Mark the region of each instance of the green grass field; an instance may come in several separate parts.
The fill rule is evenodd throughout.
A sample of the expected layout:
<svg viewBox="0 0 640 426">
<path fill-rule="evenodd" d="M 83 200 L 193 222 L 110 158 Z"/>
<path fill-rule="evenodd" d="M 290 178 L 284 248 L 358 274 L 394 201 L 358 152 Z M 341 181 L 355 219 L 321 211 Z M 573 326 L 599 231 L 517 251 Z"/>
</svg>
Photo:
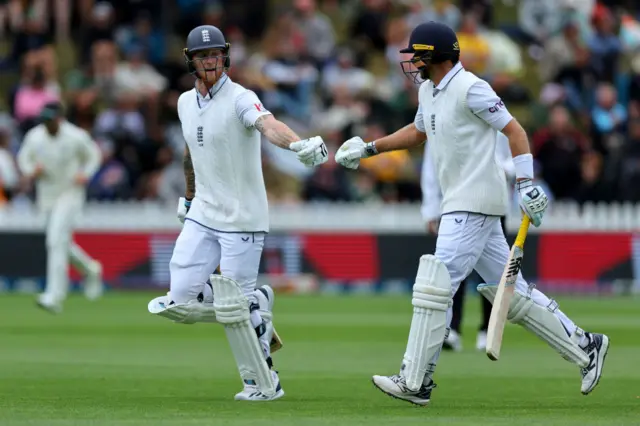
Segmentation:
<svg viewBox="0 0 640 426">
<path fill-rule="evenodd" d="M 640 425 L 640 300 L 628 298 L 586 299 L 563 299 L 560 306 L 584 328 L 609 333 L 612 343 L 601 383 L 589 397 L 581 395 L 578 369 L 560 358 L 544 344 L 514 325 L 507 328 L 501 361 L 493 362 L 474 349 L 479 304 L 476 298 L 468 297 L 465 315 L 465 352 L 442 355 L 436 377 L 437 384 L 430 407 L 418 407 L 387 397 L 374 388 L 369 380 L 372 374 L 390 374 L 398 371 L 407 337 L 411 311 L 409 297 L 369 297 L 278 296 L 274 319 L 286 346 L 274 357 L 286 394 L 283 399 L 272 403 L 253 404 L 233 401 L 233 395 L 242 387 L 221 327 L 214 325 L 178 325 L 146 313 L 149 294 L 112 294 L 92 304 L 77 296 L 70 297 L 63 314 L 56 317 L 35 308 L 32 296 L 4 295 L 0 299 L 0 426 L 35 425 L 186 425 L 403 425 L 412 424 L 487 425 Z"/>
</svg>

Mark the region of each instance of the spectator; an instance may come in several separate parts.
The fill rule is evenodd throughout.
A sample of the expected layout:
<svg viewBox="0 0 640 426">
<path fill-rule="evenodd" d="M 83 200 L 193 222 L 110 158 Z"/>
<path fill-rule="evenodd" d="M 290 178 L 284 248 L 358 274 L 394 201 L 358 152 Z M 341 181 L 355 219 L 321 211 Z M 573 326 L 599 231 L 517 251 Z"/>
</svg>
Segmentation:
<svg viewBox="0 0 640 426">
<path fill-rule="evenodd" d="M 387 23 L 389 14 L 388 14 L 390 5 L 388 0 L 363 0 L 361 8 L 354 20 L 350 33 L 351 40 L 354 40 L 358 53 L 363 54 L 370 53 L 372 49 L 383 53 L 386 47 L 384 29 Z"/>
<path fill-rule="evenodd" d="M 354 96 L 358 96 L 363 95 L 373 90 L 375 81 L 374 77 L 369 71 L 355 66 L 355 57 L 352 51 L 347 48 L 340 48 L 337 53 L 335 62 L 324 68 L 322 82 L 323 88 L 328 92 L 332 92 L 339 86 L 343 86 Z"/>
<path fill-rule="evenodd" d="M 114 30 L 115 12 L 112 5 L 106 1 L 99 1 L 94 4 L 88 19 L 87 27 L 82 36 L 81 43 L 81 55 L 82 61 L 86 63 L 91 60 L 91 51 L 96 42 L 103 41 L 114 41 Z"/>
<path fill-rule="evenodd" d="M 0 208 L 12 199 L 13 195 L 19 190 L 21 182 L 20 177 L 15 159 L 15 157 L 10 148 L 11 129 L 8 127 L 7 123 L 2 123 L 0 126 Z"/>
<path fill-rule="evenodd" d="M 460 60 L 468 71 L 481 75 L 486 71 L 490 57 L 490 50 L 489 45 L 484 37 L 479 31 L 477 17 L 471 13 L 467 13 L 463 18 L 460 30 L 457 34 L 460 48 Z"/>
<path fill-rule="evenodd" d="M 602 83 L 597 87 L 596 98 L 597 103 L 592 112 L 593 129 L 592 133 L 594 148 L 602 154 L 606 156 L 610 150 L 617 148 L 621 142 L 621 134 L 625 131 L 627 116 L 627 110 L 617 101 L 617 93 L 614 87 L 608 83 Z"/>
<path fill-rule="evenodd" d="M 335 44 L 335 33 L 332 24 L 325 15 L 317 10 L 317 5 L 315 0 L 294 0 L 294 6 L 299 16 L 299 23 L 305 36 L 307 52 L 310 57 L 319 69 L 323 67 L 326 62 L 331 56 L 334 50 Z"/>
<path fill-rule="evenodd" d="M 44 68 L 39 64 L 32 68 L 26 68 L 23 77 L 23 82 L 17 89 L 13 98 L 13 115 L 19 125 L 21 132 L 24 133 L 37 124 L 37 119 L 42 108 L 48 103 L 60 99 L 55 90 L 47 87 L 46 77 Z"/>
<path fill-rule="evenodd" d="M 556 199 L 561 200 L 570 200 L 575 194 L 575 189 L 581 184 L 581 161 L 583 156 L 589 149 L 586 137 L 572 125 L 569 114 L 566 108 L 562 106 L 556 106 L 551 110 L 549 125 L 537 131 L 532 137 L 533 153 L 541 168 L 541 177 L 549 186 Z"/>
<path fill-rule="evenodd" d="M 142 12 L 136 19 L 132 26 L 124 28 L 117 34 L 118 45 L 123 52 L 129 53 L 133 51 L 144 53 L 144 61 L 156 67 L 163 65 L 166 58 L 166 45 L 164 37 L 160 30 L 154 29 L 151 17 L 148 12 Z"/>
<path fill-rule="evenodd" d="M 407 18 L 407 23 L 410 28 L 414 28 L 420 24 L 425 22 L 432 21 L 439 22 L 451 27 L 454 31 L 458 31 L 461 23 L 461 13 L 459 8 L 450 0 L 435 0 L 428 2 L 426 7 L 422 1 L 416 0 L 411 2 L 411 12 Z"/>
<path fill-rule="evenodd" d="M 598 5 L 594 11 L 592 20 L 595 31 L 589 41 L 588 45 L 591 52 L 591 64 L 597 76 L 598 80 L 614 83 L 616 74 L 618 70 L 618 62 L 622 49 L 622 45 L 620 40 L 615 32 L 615 22 L 612 13 L 604 6 Z"/>
<path fill-rule="evenodd" d="M 624 201 L 640 202 L 640 119 L 636 118 L 629 123 L 629 135 L 622 148 L 621 163 L 619 168 L 620 172 L 619 189 L 620 199 Z"/>
</svg>

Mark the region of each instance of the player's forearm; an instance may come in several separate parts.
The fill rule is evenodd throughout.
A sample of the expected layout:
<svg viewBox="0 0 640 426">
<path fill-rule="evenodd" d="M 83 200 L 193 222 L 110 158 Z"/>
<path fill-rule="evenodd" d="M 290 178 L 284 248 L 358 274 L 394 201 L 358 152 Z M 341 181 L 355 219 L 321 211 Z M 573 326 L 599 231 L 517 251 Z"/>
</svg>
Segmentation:
<svg viewBox="0 0 640 426">
<path fill-rule="evenodd" d="M 273 116 L 269 115 L 258 118 L 255 128 L 266 137 L 268 141 L 277 146 L 284 149 L 289 149 L 289 145 L 294 142 L 301 140 L 299 136 L 285 124 L 277 120 Z"/>
<path fill-rule="evenodd" d="M 425 133 L 419 131 L 413 122 L 390 135 L 386 136 L 375 141 L 375 147 L 377 152 L 380 153 L 405 149 L 411 148 L 423 144 L 427 138 Z"/>
<path fill-rule="evenodd" d="M 184 154 L 183 165 L 185 177 L 186 186 L 185 199 L 192 200 L 195 196 L 195 174 L 190 153 L 189 149 L 187 147 Z"/>
<path fill-rule="evenodd" d="M 516 178 L 518 180 L 529 179 L 533 179 L 533 158 L 530 151 L 529 141 L 526 132 L 518 122 L 514 119 L 501 131 L 507 136 L 514 163 Z"/>
<path fill-rule="evenodd" d="M 87 157 L 82 171 L 85 176 L 90 179 L 98 170 L 101 164 L 101 154 L 98 147 L 92 141 L 92 145 L 88 147 L 87 153 Z"/>
</svg>

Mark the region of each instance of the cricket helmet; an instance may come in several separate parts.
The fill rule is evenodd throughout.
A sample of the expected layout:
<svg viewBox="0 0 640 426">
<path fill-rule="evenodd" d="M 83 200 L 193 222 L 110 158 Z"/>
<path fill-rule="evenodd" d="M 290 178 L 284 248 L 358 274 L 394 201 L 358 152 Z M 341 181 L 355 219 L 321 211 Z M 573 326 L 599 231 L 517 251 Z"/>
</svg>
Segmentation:
<svg viewBox="0 0 640 426">
<path fill-rule="evenodd" d="M 450 60 L 455 63 L 459 60 L 460 52 L 458 40 L 455 32 L 451 28 L 444 24 L 437 22 L 432 21 L 418 25 L 413 31 L 410 36 L 408 47 L 400 50 L 400 53 L 409 53 L 415 55 L 409 60 L 401 61 L 401 66 L 405 75 L 416 83 L 422 83 L 418 79 L 419 75 L 423 81 L 428 79 L 428 66 L 431 64 L 438 64 Z"/>
<path fill-rule="evenodd" d="M 223 59 L 223 68 L 227 70 L 230 66 L 230 55 L 229 57 L 230 44 L 226 40 L 221 30 L 214 26 L 210 25 L 203 25 L 195 28 L 188 34 L 187 39 L 186 46 L 183 50 L 184 58 L 190 73 L 195 75 L 196 71 L 193 56 L 198 51 L 213 49 L 221 49 L 224 54 L 216 59 Z M 216 70 L 218 61 L 216 64 Z"/>
</svg>

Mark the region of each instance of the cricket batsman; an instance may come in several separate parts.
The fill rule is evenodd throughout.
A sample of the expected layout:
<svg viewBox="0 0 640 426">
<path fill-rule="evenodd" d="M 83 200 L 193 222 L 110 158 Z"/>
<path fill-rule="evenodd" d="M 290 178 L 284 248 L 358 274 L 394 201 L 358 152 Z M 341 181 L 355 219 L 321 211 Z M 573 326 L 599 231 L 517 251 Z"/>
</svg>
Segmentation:
<svg viewBox="0 0 640 426">
<path fill-rule="evenodd" d="M 429 144 L 425 144 L 424 151 L 421 177 L 422 201 L 421 212 L 423 219 L 427 225 L 427 233 L 437 236 L 440 219 L 440 206 L 442 196 L 430 153 Z M 460 290 L 454 294 L 452 304 L 452 318 L 448 334 L 443 345 L 443 350 L 462 351 L 461 324 L 466 290 L 466 285 L 469 281 L 474 282 L 477 276 L 476 272 L 462 281 Z M 495 153 L 497 162 L 502 165 L 507 177 L 508 182 L 514 181 L 515 172 L 508 139 L 504 134 L 498 133 Z M 476 340 L 476 349 L 483 352 L 486 348 L 487 332 L 492 306 L 491 302 L 487 298 L 481 297 L 481 305 L 482 317 Z M 500 221 L 502 229 L 506 234 L 506 216 L 501 216 Z"/>
<path fill-rule="evenodd" d="M 87 298 L 94 301 L 103 294 L 102 265 L 92 258 L 73 242 L 72 233 L 84 205 L 86 197 L 86 185 L 99 168 L 101 161 L 101 152 L 89 133 L 64 119 L 63 106 L 55 101 L 44 106 L 40 114 L 42 122 L 27 132 L 17 156 L 18 164 L 22 174 L 36 183 L 36 199 L 38 208 L 46 218 L 46 237 L 47 259 L 46 286 L 45 292 L 39 295 L 37 301 L 38 306 L 53 313 L 60 313 L 67 295 L 69 284 L 68 273 L 69 261 L 85 276 L 84 291 Z"/>
<path fill-rule="evenodd" d="M 406 75 L 420 85 L 418 110 L 414 122 L 383 138 L 366 143 L 359 137 L 350 138 L 340 147 L 334 159 L 345 167 L 354 169 L 358 167 L 360 159 L 390 151 L 409 148 L 428 142 L 443 198 L 435 255 L 423 255 L 420 260 L 412 297 L 413 315 L 406 349 L 399 374 L 388 376 L 373 375 L 374 386 L 390 396 L 420 405 L 428 405 L 435 385 L 433 376 L 444 339 L 451 322 L 451 300 L 463 280 L 474 268 L 486 283 L 477 289 L 492 302 L 509 256 L 510 250 L 500 224 L 500 217 L 507 213 L 508 199 L 505 172 L 495 159 L 497 133 L 501 132 L 508 138 L 515 168 L 516 184 L 522 210 L 536 227 L 540 226 L 548 201 L 542 188 L 533 185 L 533 160 L 525 130 L 511 115 L 489 84 L 466 70 L 459 61 L 460 51 L 455 31 L 445 25 L 429 21 L 413 29 L 408 47 L 399 52 L 413 54 L 412 59 L 400 63 Z M 609 345 L 609 337 L 584 331 L 559 309 L 558 304 L 526 282 L 519 273 L 508 317 L 511 322 L 519 324 L 543 340 L 565 359 L 579 367 L 582 393 L 589 394 L 598 384 Z"/>
<path fill-rule="evenodd" d="M 230 47 L 220 29 L 210 25 L 195 27 L 188 35 L 184 55 L 187 68 L 196 78 L 195 87 L 179 96 L 177 109 L 186 143 L 184 158 L 186 193 L 178 202 L 178 217 L 184 224 L 177 240 L 170 264 L 170 290 L 167 295 L 153 300 L 148 305 L 149 311 L 180 323 L 215 322 L 223 325 L 243 382 L 244 389 L 235 396 L 235 400 L 256 401 L 272 401 L 285 395 L 271 359 L 272 346 L 278 347 L 278 339 L 272 324 L 273 291 L 269 286 L 255 287 L 266 234 L 269 230 L 269 215 L 266 190 L 261 165 L 261 135 L 278 147 L 297 152 L 298 159 L 310 168 L 328 161 L 328 152 L 322 138 L 318 136 L 303 140 L 286 125 L 275 118 L 262 104 L 255 93 L 232 81 L 226 72 L 231 66 Z M 214 272 L 219 265 L 219 274 Z"/>
</svg>

